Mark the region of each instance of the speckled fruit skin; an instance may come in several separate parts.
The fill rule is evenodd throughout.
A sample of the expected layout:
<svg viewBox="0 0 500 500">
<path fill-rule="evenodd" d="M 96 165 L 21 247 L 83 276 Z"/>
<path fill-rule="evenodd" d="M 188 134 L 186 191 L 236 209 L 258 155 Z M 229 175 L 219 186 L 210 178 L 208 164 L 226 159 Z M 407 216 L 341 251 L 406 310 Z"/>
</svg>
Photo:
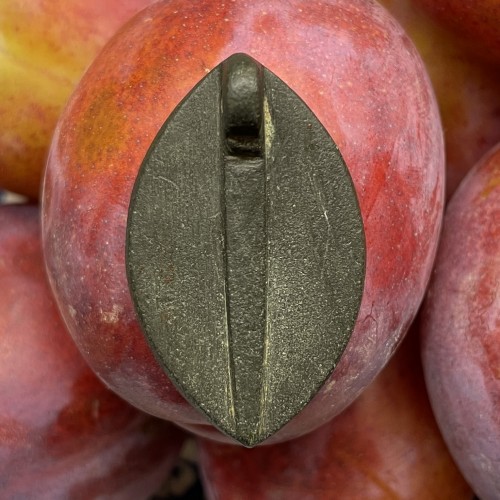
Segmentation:
<svg viewBox="0 0 500 500">
<path fill-rule="evenodd" d="M 142 160 L 158 130 L 182 98 L 212 69 L 235 52 L 250 54 L 282 79 L 306 102 L 335 140 L 348 166 L 359 197 L 367 244 L 367 266 L 364 292 L 359 317 L 347 349 L 329 380 L 306 408 L 266 442 L 275 442 L 295 437 L 318 427 L 350 404 L 385 365 L 408 328 L 421 301 L 433 261 L 443 208 L 443 139 L 436 103 L 421 60 L 401 28 L 376 2 L 362 0 L 232 1 L 203 0 L 195 3 L 173 0 L 150 6 L 109 43 L 85 75 L 58 124 L 49 159 L 43 197 L 43 239 L 49 274 L 62 315 L 82 352 L 97 373 L 124 398 L 155 416 L 173 420 L 196 433 L 227 440 L 181 397 L 157 363 L 137 323 L 127 283 L 125 267 L 125 232 L 131 191 Z"/>
<path fill-rule="evenodd" d="M 446 155 L 446 194 L 449 199 L 467 173 L 500 139 L 500 66 L 487 63 L 468 51 L 464 50 L 462 39 L 434 19 L 417 4 L 419 0 L 379 0 L 402 25 L 416 46 L 425 64 L 432 82 L 438 102 L 444 131 Z M 433 5 L 440 3 L 433 0 Z"/>
<path fill-rule="evenodd" d="M 423 358 L 426 380 L 434 411 L 449 448 L 468 481 L 482 500 L 500 499 L 500 143 L 468 175 L 452 199 L 448 207 L 435 272 L 425 304 L 422 337 Z"/>
<path fill-rule="evenodd" d="M 86 364 L 63 326 L 47 282 L 41 253 L 39 209 L 33 206 L 1 206 L 0 211 L 0 498 L 5 499 L 25 499 L 48 500 L 60 499 L 85 500 L 97 498 L 139 500 L 155 492 L 168 475 L 183 439 L 183 433 L 172 425 L 140 413 L 103 386 Z"/>
<path fill-rule="evenodd" d="M 141 9 L 152 3 L 153 0 L 1 0 L 0 8 L 0 187 L 37 199 L 39 195 L 42 173 L 53 132 L 58 118 L 68 98 L 87 67 L 100 49 L 121 25 Z"/>
<path fill-rule="evenodd" d="M 455 31 L 470 48 L 477 57 L 491 60 L 500 63 L 500 3 L 496 0 L 414 0 L 415 3 L 421 5 L 443 24 Z"/>
<path fill-rule="evenodd" d="M 413 330 L 385 369 L 350 407 L 326 425 L 306 436 L 290 442 L 250 450 L 199 439 L 200 466 L 208 499 L 241 500 L 257 498 L 264 500 L 312 500 L 325 499 L 348 500 L 417 499 L 438 500 L 471 500 L 472 492 L 453 462 L 436 425 L 427 396 L 420 361 L 417 332 Z"/>
</svg>

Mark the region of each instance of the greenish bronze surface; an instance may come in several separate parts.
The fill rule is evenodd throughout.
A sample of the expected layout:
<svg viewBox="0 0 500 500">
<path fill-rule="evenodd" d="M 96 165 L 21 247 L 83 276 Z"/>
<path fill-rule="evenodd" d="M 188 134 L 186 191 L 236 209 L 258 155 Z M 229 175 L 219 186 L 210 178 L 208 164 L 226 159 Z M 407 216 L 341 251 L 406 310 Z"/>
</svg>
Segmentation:
<svg viewBox="0 0 500 500">
<path fill-rule="evenodd" d="M 202 80 L 174 111 L 158 134 L 142 164 L 131 198 L 127 230 L 126 264 L 131 293 L 142 328 L 159 362 L 188 400 L 201 410 L 214 425 L 246 446 L 255 446 L 280 429 L 308 403 L 336 366 L 350 338 L 361 303 L 365 268 L 365 242 L 360 210 L 351 179 L 337 146 L 307 106 L 284 82 L 246 55 L 237 54 L 225 61 Z"/>
</svg>

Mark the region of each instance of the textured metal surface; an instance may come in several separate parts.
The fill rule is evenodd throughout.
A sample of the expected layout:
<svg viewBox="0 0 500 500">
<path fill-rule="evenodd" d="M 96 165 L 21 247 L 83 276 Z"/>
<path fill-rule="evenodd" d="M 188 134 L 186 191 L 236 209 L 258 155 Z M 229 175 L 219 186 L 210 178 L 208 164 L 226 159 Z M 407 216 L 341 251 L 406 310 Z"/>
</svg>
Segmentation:
<svg viewBox="0 0 500 500">
<path fill-rule="evenodd" d="M 333 371 L 349 340 L 361 302 L 365 267 L 365 240 L 360 211 L 350 175 L 334 142 L 304 102 L 281 80 L 246 55 L 234 55 L 204 78 L 173 112 L 157 136 L 142 164 L 131 198 L 127 231 L 127 270 L 131 292 L 143 330 L 159 362 L 189 401 L 202 410 L 213 424 L 246 446 L 254 446 L 278 430 L 303 408 Z"/>
</svg>

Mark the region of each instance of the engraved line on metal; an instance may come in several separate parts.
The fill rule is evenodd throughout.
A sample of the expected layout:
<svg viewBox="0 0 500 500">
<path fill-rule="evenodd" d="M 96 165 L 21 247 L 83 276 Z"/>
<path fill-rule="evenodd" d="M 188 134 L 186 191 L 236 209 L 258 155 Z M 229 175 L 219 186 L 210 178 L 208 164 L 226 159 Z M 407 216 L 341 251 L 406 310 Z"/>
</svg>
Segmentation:
<svg viewBox="0 0 500 500">
<path fill-rule="evenodd" d="M 268 294 L 270 274 L 269 273 L 269 259 L 270 255 L 269 248 L 269 237 L 268 226 L 270 211 L 270 203 L 268 185 L 268 179 L 270 178 L 269 163 L 266 155 L 265 168 L 265 188 L 264 192 L 265 200 L 265 233 L 266 237 L 265 248 L 265 260 L 266 264 L 265 275 L 265 312 L 264 310 L 265 323 L 262 366 L 262 377 L 263 381 L 260 392 L 260 417 L 258 431 L 256 437 L 256 442 L 262 441 L 262 437 L 266 435 L 266 420 L 268 384 L 267 382 L 268 376 L 268 365 L 269 339 L 271 323 L 268 316 L 269 306 L 269 298 Z M 270 133 L 272 129 L 272 125 L 269 107 L 266 95 L 266 90 L 264 87 L 263 114 L 263 121 L 262 126 L 264 138 L 263 145 L 264 151 L 267 153 L 270 148 Z"/>
</svg>

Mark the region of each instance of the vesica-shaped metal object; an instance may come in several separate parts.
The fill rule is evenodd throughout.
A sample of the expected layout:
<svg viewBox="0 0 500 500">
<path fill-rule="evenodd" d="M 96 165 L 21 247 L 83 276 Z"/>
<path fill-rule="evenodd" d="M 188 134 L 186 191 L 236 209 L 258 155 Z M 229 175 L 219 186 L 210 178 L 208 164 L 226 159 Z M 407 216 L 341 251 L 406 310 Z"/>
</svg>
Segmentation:
<svg viewBox="0 0 500 500">
<path fill-rule="evenodd" d="M 307 105 L 278 77 L 245 54 L 235 54 L 213 70 L 188 95 L 165 122 L 144 159 L 132 193 L 127 226 L 127 269 L 130 288 L 142 328 L 156 357 L 186 398 L 203 412 L 214 425 L 246 446 L 253 446 L 276 432 L 307 404 L 335 368 L 351 336 L 361 303 L 365 269 L 365 239 L 359 205 L 350 174 L 335 143 Z"/>
</svg>

